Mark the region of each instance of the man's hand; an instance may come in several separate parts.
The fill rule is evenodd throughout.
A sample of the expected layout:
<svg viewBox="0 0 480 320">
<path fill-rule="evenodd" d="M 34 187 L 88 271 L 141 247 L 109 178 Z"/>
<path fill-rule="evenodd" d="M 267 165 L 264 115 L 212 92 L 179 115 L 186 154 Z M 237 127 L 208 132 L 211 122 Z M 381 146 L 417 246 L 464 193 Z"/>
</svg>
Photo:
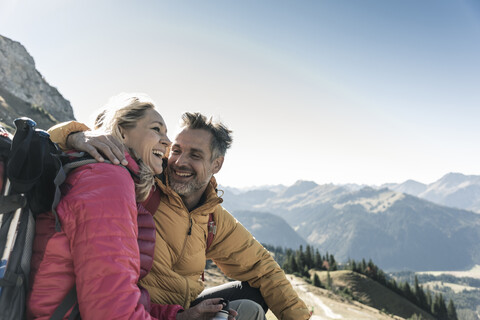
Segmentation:
<svg viewBox="0 0 480 320">
<path fill-rule="evenodd" d="M 70 148 L 89 153 L 92 156 L 99 162 L 103 162 L 104 160 L 103 156 L 109 159 L 112 163 L 126 166 L 128 162 L 125 157 L 124 152 L 125 149 L 123 144 L 111 135 L 100 134 L 93 131 L 87 131 L 85 132 L 79 132 L 71 134 L 67 137 L 66 145 Z"/>
<path fill-rule="evenodd" d="M 208 299 L 201 302 L 195 306 L 182 312 L 177 313 L 176 320 L 209 320 L 213 318 L 217 312 L 221 310 L 223 305 L 219 303 L 222 298 L 216 298 L 212 299 Z M 237 314 L 236 310 L 230 309 L 229 311 L 229 315 L 228 319 L 230 320 L 234 319 Z"/>
</svg>

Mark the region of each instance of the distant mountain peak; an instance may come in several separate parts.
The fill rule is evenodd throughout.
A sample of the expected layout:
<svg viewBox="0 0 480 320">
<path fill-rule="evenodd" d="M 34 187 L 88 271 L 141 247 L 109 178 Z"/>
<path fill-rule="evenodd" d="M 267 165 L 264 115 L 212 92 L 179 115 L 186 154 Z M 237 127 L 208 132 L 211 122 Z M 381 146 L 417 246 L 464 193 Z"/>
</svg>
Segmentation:
<svg viewBox="0 0 480 320">
<path fill-rule="evenodd" d="M 364 188 L 358 193 L 358 197 L 348 199 L 347 201 L 340 203 L 340 202 L 333 205 L 334 209 L 342 209 L 347 206 L 357 205 L 361 205 L 368 212 L 375 213 L 384 212 L 390 208 L 394 203 L 405 198 L 404 194 L 392 191 L 388 189 L 375 190 L 370 188 Z"/>
<path fill-rule="evenodd" d="M 289 187 L 279 194 L 280 196 L 285 197 L 290 197 L 307 192 L 317 187 L 319 185 L 312 181 L 301 180 L 296 181 L 291 187 Z"/>
</svg>

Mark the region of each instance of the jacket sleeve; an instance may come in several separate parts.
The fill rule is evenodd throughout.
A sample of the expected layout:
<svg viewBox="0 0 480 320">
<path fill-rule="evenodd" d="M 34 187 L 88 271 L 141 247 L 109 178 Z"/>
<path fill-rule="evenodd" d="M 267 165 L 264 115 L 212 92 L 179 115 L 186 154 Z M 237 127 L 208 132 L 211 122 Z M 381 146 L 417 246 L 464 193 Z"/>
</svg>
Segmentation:
<svg viewBox="0 0 480 320">
<path fill-rule="evenodd" d="M 224 209 L 218 210 L 213 215 L 217 225 L 217 232 L 210 248 L 207 253 L 207 258 L 212 259 L 221 269 L 227 276 L 236 280 L 247 281 L 252 287 L 259 288 L 262 295 L 266 303 L 279 320 L 294 320 L 309 319 L 310 315 L 305 303 L 300 299 L 282 270 L 267 250 L 228 212 Z"/>
<path fill-rule="evenodd" d="M 141 292 L 137 284 L 140 272 L 140 260 L 137 239 L 137 216 L 133 182 L 127 170 L 121 167 L 108 164 L 98 163 L 80 171 L 75 180 L 71 181 L 71 188 L 60 203 L 58 208 L 63 230 L 68 238 L 73 261 L 80 312 L 83 319 L 154 319 L 140 302 Z M 164 320 L 173 320 L 181 306 L 155 306 L 154 311 L 158 318 Z"/>
<path fill-rule="evenodd" d="M 66 142 L 67 138 L 70 133 L 87 131 L 90 130 L 88 126 L 82 123 L 75 121 L 66 122 L 60 123 L 50 128 L 47 132 L 50 134 L 50 138 L 53 142 L 57 143 L 62 150 L 67 150 Z"/>
</svg>

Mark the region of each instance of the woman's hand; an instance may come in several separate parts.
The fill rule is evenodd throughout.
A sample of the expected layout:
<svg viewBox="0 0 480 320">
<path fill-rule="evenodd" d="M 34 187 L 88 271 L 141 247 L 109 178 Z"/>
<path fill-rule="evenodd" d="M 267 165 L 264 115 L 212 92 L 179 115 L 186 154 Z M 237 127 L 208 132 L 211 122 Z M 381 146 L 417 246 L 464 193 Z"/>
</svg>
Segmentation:
<svg viewBox="0 0 480 320">
<path fill-rule="evenodd" d="M 128 165 L 128 162 L 125 158 L 123 144 L 111 135 L 107 135 L 99 134 L 94 131 L 87 131 L 85 132 L 79 132 L 71 134 L 67 137 L 66 145 L 70 148 L 80 151 L 87 152 L 99 162 L 103 162 L 104 160 L 103 156 L 109 159 L 112 163 L 117 164 Z"/>
<path fill-rule="evenodd" d="M 219 298 L 215 298 L 213 299 L 208 299 L 201 302 L 195 306 L 182 312 L 177 313 L 176 320 L 209 320 L 213 318 L 217 312 L 221 310 L 223 306 L 220 302 L 223 299 Z M 237 314 L 236 310 L 230 309 L 228 320 L 234 319 Z"/>
</svg>

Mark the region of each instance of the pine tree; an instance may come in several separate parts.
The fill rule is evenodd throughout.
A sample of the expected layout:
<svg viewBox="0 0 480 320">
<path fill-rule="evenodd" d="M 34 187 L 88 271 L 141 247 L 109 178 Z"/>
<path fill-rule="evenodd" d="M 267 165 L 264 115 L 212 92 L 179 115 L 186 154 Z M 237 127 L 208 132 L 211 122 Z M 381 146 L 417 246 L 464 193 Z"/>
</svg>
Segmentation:
<svg viewBox="0 0 480 320">
<path fill-rule="evenodd" d="M 334 254 L 331 254 L 329 260 L 328 259 L 329 265 L 329 270 L 332 271 L 336 271 L 337 269 L 337 267 L 335 259 L 333 255 Z"/>
<path fill-rule="evenodd" d="M 416 304 L 421 308 L 425 310 L 430 310 L 428 305 L 427 303 L 427 299 L 422 287 L 419 284 L 418 277 L 415 275 L 414 285 Z"/>
<path fill-rule="evenodd" d="M 403 296 L 408 300 L 414 303 L 415 303 L 415 295 L 414 295 L 408 282 L 405 282 L 403 285 L 402 290 Z"/>
<path fill-rule="evenodd" d="M 387 286 L 387 281 L 385 273 L 380 269 L 379 268 L 377 275 L 377 281 L 381 284 L 385 286 Z"/>
<path fill-rule="evenodd" d="M 293 254 L 290 256 L 289 263 L 291 270 L 292 273 L 298 273 L 300 269 L 299 268 L 295 258 Z"/>
<path fill-rule="evenodd" d="M 286 254 L 285 252 L 286 256 L 284 262 L 282 266 L 282 267 L 286 273 L 293 273 L 292 267 L 291 263 L 292 251 L 291 249 L 287 249 Z"/>
<path fill-rule="evenodd" d="M 365 271 L 366 275 L 370 277 L 371 279 L 376 280 L 377 276 L 377 266 L 373 263 L 374 262 L 370 259 L 368 263 Z"/>
<path fill-rule="evenodd" d="M 314 267 L 313 256 L 312 249 L 310 245 L 308 245 L 306 246 L 305 257 L 305 265 L 310 269 Z"/>
<path fill-rule="evenodd" d="M 332 290 L 332 280 L 330 274 L 329 270 L 328 272 L 327 270 L 327 289 Z"/>
<path fill-rule="evenodd" d="M 362 259 L 362 261 L 360 267 L 360 273 L 365 274 L 366 274 L 367 264 L 365 260 L 366 259 Z"/>
<path fill-rule="evenodd" d="M 309 278 L 310 277 L 309 270 L 308 266 L 306 265 L 305 264 L 303 271 L 302 276 Z"/>
<path fill-rule="evenodd" d="M 447 313 L 448 317 L 449 320 L 458 320 L 458 319 L 455 306 L 452 300 L 450 299 L 447 309 Z"/>
<path fill-rule="evenodd" d="M 432 314 L 434 315 L 436 319 L 441 320 L 448 320 L 448 314 L 447 310 L 442 294 L 435 294 L 435 299 L 432 306 Z"/>
<path fill-rule="evenodd" d="M 434 314 L 433 313 L 433 305 L 432 294 L 430 290 L 430 289 L 427 288 L 426 296 L 427 308 L 426 310 L 430 310 L 430 313 Z"/>
<path fill-rule="evenodd" d="M 305 261 L 305 254 L 303 250 L 303 246 L 301 245 L 300 244 L 300 248 L 297 252 L 297 257 L 296 261 L 298 268 L 298 270 L 303 272 L 305 265 L 306 265 Z"/>
<path fill-rule="evenodd" d="M 321 270 L 322 266 L 322 259 L 320 254 L 317 248 L 315 252 L 314 263 L 314 268 L 318 270 Z"/>
<path fill-rule="evenodd" d="M 441 320 L 448 320 L 448 314 L 447 307 L 445 303 L 445 301 L 442 294 L 440 294 L 440 301 L 439 308 L 440 312 L 438 316 L 438 319 Z"/>
<path fill-rule="evenodd" d="M 355 272 L 358 272 L 358 269 L 357 264 L 355 260 L 352 260 L 351 263 L 351 270 Z"/>
<path fill-rule="evenodd" d="M 313 278 L 313 285 L 317 287 L 322 287 L 321 282 L 319 278 L 317 273 L 315 271 Z"/>
</svg>

